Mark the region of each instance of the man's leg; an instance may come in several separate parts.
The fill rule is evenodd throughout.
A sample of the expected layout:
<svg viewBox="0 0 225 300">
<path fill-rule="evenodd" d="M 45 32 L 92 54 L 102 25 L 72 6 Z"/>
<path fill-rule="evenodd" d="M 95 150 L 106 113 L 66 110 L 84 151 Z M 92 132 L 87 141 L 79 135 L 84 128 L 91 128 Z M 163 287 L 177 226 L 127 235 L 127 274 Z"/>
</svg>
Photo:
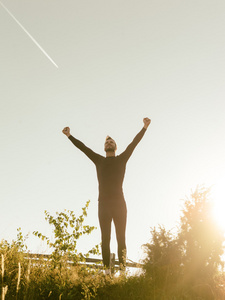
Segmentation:
<svg viewBox="0 0 225 300">
<path fill-rule="evenodd" d="M 118 256 L 120 265 L 125 266 L 126 264 L 126 232 L 126 228 L 127 214 L 127 210 L 125 201 L 121 201 L 121 203 L 116 204 L 113 210 L 113 219 L 115 226 L 117 239 L 118 247 Z"/>
<path fill-rule="evenodd" d="M 103 263 L 106 268 L 109 268 L 110 266 L 110 248 L 111 230 L 111 226 L 112 218 L 111 211 L 107 205 L 100 203 L 99 204 L 99 211 L 98 213 L 100 226 L 101 230 L 102 244 L 102 251 Z"/>
</svg>

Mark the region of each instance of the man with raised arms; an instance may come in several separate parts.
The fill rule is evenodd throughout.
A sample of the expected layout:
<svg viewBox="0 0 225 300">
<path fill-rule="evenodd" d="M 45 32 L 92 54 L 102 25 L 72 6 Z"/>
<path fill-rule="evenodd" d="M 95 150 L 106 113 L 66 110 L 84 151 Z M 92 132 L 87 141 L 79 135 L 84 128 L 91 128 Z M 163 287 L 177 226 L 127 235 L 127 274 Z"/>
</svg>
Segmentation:
<svg viewBox="0 0 225 300">
<path fill-rule="evenodd" d="M 115 141 L 109 136 L 106 137 L 104 148 L 106 155 L 105 157 L 96 153 L 86 146 L 80 141 L 71 135 L 69 127 L 65 127 L 62 132 L 67 136 L 74 145 L 84 153 L 95 164 L 99 186 L 99 197 L 98 214 L 101 231 L 102 243 L 102 251 L 103 263 L 107 270 L 110 268 L 110 249 L 111 227 L 112 219 L 115 225 L 118 247 L 118 256 L 120 265 L 125 267 L 126 259 L 126 246 L 125 237 L 127 213 L 126 204 L 123 193 L 123 186 L 122 188 L 126 168 L 126 164 L 133 151 L 142 138 L 151 122 L 150 118 L 144 118 L 143 121 L 144 125 L 140 132 L 139 132 L 128 146 L 124 152 L 117 156 L 116 155 L 117 146 Z"/>
</svg>

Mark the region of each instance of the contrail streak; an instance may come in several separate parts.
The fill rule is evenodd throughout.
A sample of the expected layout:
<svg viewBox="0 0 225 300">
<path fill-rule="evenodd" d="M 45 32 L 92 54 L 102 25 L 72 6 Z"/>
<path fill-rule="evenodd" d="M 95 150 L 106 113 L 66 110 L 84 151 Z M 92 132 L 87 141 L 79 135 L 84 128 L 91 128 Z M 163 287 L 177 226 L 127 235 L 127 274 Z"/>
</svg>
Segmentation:
<svg viewBox="0 0 225 300">
<path fill-rule="evenodd" d="M 23 26 L 14 16 L 3 4 L 0 0 L 1 7 L 2 6 L 14 20 L 23 30 L 30 38 L 42 52 L 53 64 L 54 66 L 58 68 L 58 66 L 53 60 L 39 44 L 31 35 Z"/>
</svg>

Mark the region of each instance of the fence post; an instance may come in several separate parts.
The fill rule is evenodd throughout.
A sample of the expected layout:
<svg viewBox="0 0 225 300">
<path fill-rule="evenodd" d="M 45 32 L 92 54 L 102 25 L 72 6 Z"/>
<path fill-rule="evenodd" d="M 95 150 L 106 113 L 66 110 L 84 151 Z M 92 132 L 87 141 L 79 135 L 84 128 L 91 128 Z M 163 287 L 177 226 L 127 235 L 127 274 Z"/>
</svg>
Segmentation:
<svg viewBox="0 0 225 300">
<path fill-rule="evenodd" d="M 110 266 L 112 274 L 114 273 L 115 267 L 115 253 L 110 253 Z"/>
</svg>

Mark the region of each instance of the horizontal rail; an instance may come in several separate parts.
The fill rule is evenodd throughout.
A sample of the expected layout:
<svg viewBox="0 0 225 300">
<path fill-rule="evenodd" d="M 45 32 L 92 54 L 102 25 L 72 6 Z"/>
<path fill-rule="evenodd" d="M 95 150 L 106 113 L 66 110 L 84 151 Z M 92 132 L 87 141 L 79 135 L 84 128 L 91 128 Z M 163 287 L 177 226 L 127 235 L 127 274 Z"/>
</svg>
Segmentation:
<svg viewBox="0 0 225 300">
<path fill-rule="evenodd" d="M 50 259 L 51 255 L 49 254 L 40 254 L 28 253 L 27 252 L 26 257 L 31 259 L 32 260 L 46 259 Z M 84 264 L 87 263 L 98 264 L 102 263 L 102 259 L 95 258 L 91 258 L 87 257 L 85 258 L 84 259 Z M 127 261 L 126 264 L 127 267 L 136 268 L 141 268 L 142 266 L 143 265 L 135 262 L 131 262 Z M 111 266 L 119 266 L 119 261 L 117 260 L 115 260 L 115 255 L 113 252 L 111 255 Z M 68 263 L 72 263 L 72 258 L 70 259 L 69 257 L 68 262 Z"/>
</svg>

